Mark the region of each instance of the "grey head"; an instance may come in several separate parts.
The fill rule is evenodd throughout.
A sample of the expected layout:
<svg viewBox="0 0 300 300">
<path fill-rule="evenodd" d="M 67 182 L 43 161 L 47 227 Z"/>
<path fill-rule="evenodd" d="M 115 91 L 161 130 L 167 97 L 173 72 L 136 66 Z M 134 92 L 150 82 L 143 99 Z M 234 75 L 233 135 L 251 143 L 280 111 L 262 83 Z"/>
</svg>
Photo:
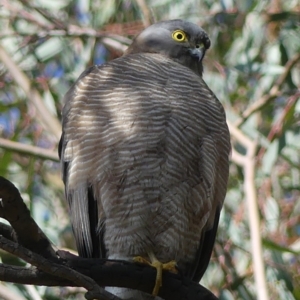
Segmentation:
<svg viewBox="0 0 300 300">
<path fill-rule="evenodd" d="M 210 46 L 210 40 L 206 32 L 202 28 L 195 24 L 182 20 L 179 19 L 175 20 L 164 21 L 153 24 L 141 32 L 134 40 L 127 50 L 125 54 L 144 53 L 158 53 L 168 57 L 179 63 L 188 67 L 201 76 L 203 71 L 202 61 L 206 51 Z"/>
</svg>

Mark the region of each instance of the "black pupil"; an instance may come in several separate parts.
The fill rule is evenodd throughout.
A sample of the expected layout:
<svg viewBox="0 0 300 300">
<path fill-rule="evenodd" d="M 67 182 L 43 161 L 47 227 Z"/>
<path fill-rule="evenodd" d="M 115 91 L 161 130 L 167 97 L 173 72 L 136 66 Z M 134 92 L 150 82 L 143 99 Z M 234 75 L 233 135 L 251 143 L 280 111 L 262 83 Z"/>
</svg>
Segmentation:
<svg viewBox="0 0 300 300">
<path fill-rule="evenodd" d="M 178 32 L 177 37 L 180 41 L 183 37 L 184 36 L 180 33 L 179 34 Z"/>
</svg>

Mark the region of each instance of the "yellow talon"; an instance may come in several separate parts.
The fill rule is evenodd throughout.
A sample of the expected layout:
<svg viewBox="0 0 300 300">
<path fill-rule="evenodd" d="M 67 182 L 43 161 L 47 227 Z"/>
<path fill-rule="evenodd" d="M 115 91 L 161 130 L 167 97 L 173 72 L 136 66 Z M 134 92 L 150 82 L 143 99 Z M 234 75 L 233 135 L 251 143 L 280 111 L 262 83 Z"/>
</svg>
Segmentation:
<svg viewBox="0 0 300 300">
<path fill-rule="evenodd" d="M 178 273 L 177 266 L 177 265 L 176 261 L 172 260 L 172 261 L 163 264 L 162 269 L 176 274 Z"/>
<path fill-rule="evenodd" d="M 152 294 L 153 296 L 157 296 L 160 288 L 162 285 L 162 270 L 166 270 L 171 272 L 176 273 L 178 272 L 176 268 L 176 261 L 171 261 L 167 263 L 161 263 L 155 256 L 152 252 L 148 253 L 150 260 L 150 262 L 146 259 L 140 256 L 134 257 L 132 261 L 145 264 L 147 264 L 155 268 L 156 268 L 157 272 L 156 277 L 154 289 L 153 288 Z"/>
<path fill-rule="evenodd" d="M 140 256 L 137 256 L 133 258 L 133 261 L 137 263 L 146 264 L 151 265 L 151 263 L 146 259 Z"/>
<path fill-rule="evenodd" d="M 151 264 L 157 271 L 155 285 L 153 289 L 152 294 L 153 296 L 157 296 L 160 288 L 162 285 L 162 274 L 163 264 L 157 260 L 153 261 Z"/>
</svg>

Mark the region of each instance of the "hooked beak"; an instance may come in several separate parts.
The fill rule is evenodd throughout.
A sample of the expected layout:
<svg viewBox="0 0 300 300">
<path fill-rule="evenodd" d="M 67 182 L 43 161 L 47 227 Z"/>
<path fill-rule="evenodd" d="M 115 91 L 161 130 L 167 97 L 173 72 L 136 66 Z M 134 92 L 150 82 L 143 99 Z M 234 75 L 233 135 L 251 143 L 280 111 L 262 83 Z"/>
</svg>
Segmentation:
<svg viewBox="0 0 300 300">
<path fill-rule="evenodd" d="M 190 55 L 194 58 L 198 60 L 198 62 L 202 61 L 203 58 L 205 54 L 206 49 L 205 48 L 203 44 L 201 45 L 198 46 L 200 47 L 190 48 L 189 51 Z"/>
</svg>

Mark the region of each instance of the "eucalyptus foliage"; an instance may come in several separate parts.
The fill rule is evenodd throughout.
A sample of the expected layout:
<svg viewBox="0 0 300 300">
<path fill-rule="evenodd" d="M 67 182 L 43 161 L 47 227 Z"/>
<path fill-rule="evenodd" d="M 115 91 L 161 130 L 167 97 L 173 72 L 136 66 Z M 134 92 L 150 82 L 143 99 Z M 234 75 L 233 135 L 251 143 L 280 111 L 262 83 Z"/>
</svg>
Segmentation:
<svg viewBox="0 0 300 300">
<path fill-rule="evenodd" d="M 300 132 L 299 128 L 300 120 L 300 29 L 299 0 L 286 1 L 232 0 L 215 1 L 211 0 L 149 0 L 142 6 L 143 1 L 117 0 L 52 0 L 11 0 L 0 2 L 0 45 L 30 80 L 32 88 L 40 94 L 49 114 L 60 120 L 64 94 L 84 69 L 94 64 L 100 64 L 121 55 L 130 38 L 140 31 L 147 20 L 146 12 L 155 20 L 182 18 L 199 24 L 208 32 L 212 43 L 204 62 L 204 78 L 223 104 L 226 110 L 228 121 L 250 140 L 256 143 L 255 162 L 255 185 L 260 221 L 260 234 L 262 239 L 266 281 L 270 299 L 300 299 L 300 180 Z M 245 170 L 237 162 L 233 153 L 228 191 L 221 217 L 216 245 L 210 265 L 202 282 L 223 300 L 240 299 L 257 299 L 258 291 L 254 281 L 254 271 L 249 226 L 250 222 L 244 186 Z M 49 160 L 44 160 L 12 149 L 2 148 L 0 143 L 0 174 L 13 181 L 18 187 L 31 210 L 33 217 L 57 247 L 75 248 L 65 205 L 59 163 Z M 42 124 L 43 119 L 13 72 L 0 59 L 0 136 L 5 139 L 56 151 L 58 140 L 49 129 Z M 30 288 L 16 285 L 2 284 L 23 299 L 82 299 L 82 294 L 76 289 L 37 287 Z M 235 151 L 242 156 L 248 151 L 239 138 L 233 134 L 232 143 Z M 2 262 L 21 263 L 1 251 Z"/>
</svg>

